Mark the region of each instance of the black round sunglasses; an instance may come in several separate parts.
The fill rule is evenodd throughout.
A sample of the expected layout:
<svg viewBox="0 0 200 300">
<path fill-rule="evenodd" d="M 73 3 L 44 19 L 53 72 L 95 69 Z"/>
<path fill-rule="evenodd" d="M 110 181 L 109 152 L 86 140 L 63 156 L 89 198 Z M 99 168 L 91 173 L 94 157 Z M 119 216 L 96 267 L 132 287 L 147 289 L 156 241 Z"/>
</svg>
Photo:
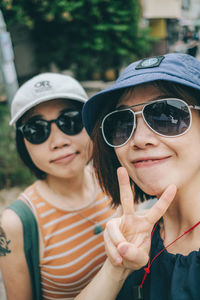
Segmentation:
<svg viewBox="0 0 200 300">
<path fill-rule="evenodd" d="M 59 115 L 57 119 L 50 120 L 48 121 L 43 119 L 36 116 L 35 116 L 31 118 L 24 124 L 16 128 L 23 134 L 23 135 L 26 140 L 33 144 L 40 144 L 46 141 L 50 135 L 51 129 L 51 123 L 55 123 L 60 130 L 67 135 L 71 135 L 70 136 L 79 134 L 82 130 L 83 129 L 82 116 L 82 110 L 72 109 L 68 109 L 70 110 L 66 110 Z"/>
</svg>

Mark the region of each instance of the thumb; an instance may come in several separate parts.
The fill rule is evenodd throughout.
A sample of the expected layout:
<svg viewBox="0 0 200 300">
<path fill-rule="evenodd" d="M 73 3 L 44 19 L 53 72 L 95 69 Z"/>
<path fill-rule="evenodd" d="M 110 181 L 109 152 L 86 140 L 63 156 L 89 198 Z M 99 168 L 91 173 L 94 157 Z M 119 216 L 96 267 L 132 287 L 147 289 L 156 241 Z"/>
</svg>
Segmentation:
<svg viewBox="0 0 200 300">
<path fill-rule="evenodd" d="M 126 260 L 126 264 L 128 261 L 130 265 L 130 268 L 137 270 L 144 266 L 148 263 L 149 258 L 148 251 L 145 251 L 145 249 L 140 249 L 138 248 L 134 245 L 130 243 L 126 242 L 123 242 L 119 244 L 117 248 L 118 252 L 122 257 L 122 258 Z"/>
</svg>

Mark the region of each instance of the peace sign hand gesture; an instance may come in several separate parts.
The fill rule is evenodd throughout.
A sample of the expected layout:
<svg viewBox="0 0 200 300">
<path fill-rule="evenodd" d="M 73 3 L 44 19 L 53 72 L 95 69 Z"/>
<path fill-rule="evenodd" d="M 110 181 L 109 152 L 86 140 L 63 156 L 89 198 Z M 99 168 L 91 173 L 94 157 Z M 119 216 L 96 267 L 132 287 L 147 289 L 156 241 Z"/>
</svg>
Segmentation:
<svg viewBox="0 0 200 300">
<path fill-rule="evenodd" d="M 109 221 L 106 226 L 106 228 L 104 233 L 105 245 L 108 257 L 113 265 L 120 266 L 133 270 L 138 270 L 147 264 L 149 259 L 149 252 L 151 240 L 151 233 L 155 224 L 164 214 L 170 205 L 174 198 L 176 193 L 176 186 L 172 184 L 164 191 L 160 198 L 153 207 L 148 210 L 144 215 L 140 215 L 135 212 L 134 203 L 134 196 L 130 185 L 128 173 L 124 167 L 120 167 L 117 172 L 118 176 L 122 209 L 122 215 Z"/>
</svg>

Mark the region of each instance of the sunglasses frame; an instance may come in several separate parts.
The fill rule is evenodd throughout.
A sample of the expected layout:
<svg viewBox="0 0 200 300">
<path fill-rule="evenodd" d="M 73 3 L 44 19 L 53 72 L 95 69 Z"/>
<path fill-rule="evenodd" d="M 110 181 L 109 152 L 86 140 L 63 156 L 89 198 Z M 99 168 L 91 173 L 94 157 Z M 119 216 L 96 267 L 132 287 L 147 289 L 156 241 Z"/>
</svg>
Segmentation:
<svg viewBox="0 0 200 300">
<path fill-rule="evenodd" d="M 102 132 L 103 138 L 107 145 L 114 148 L 120 147 L 124 145 L 129 141 L 133 134 L 136 128 L 136 116 L 140 114 L 142 114 L 142 117 L 145 123 L 152 131 L 160 136 L 170 138 L 174 138 L 182 135 L 186 133 L 190 129 L 192 122 L 192 116 L 191 109 L 200 110 L 200 106 L 196 105 L 188 105 L 184 100 L 177 98 L 163 98 L 161 99 L 155 100 L 148 102 L 146 102 L 135 105 L 130 106 L 126 108 L 118 109 L 107 114 L 103 119 L 100 127 Z M 190 123 L 188 127 L 183 133 L 171 136 L 161 134 L 153 129 L 151 127 L 147 122 L 145 119 L 143 111 L 144 111 L 145 107 L 146 107 L 151 104 L 165 101 L 169 101 L 167 100 L 175 100 L 183 103 L 188 109 L 189 114 L 190 118 Z M 134 119 L 133 126 L 131 133 L 127 140 L 123 143 L 119 145 L 116 145 L 116 146 L 109 143 L 106 138 L 104 132 L 104 123 L 107 117 L 117 112 L 121 112 L 122 111 L 130 111 L 133 115 Z M 142 109 L 142 110 L 135 112 L 131 109 L 134 107 L 137 107 L 142 105 L 144 105 Z"/>
<path fill-rule="evenodd" d="M 23 129 L 24 131 L 25 126 L 30 122 L 32 118 L 34 118 L 35 117 L 30 118 L 27 122 L 22 125 L 16 128 L 22 133 L 22 134 L 25 139 L 32 144 L 37 145 L 44 143 L 49 137 L 51 133 L 51 124 L 54 123 L 55 123 L 57 127 L 58 127 L 60 131 L 67 135 L 72 136 L 79 134 L 82 130 L 84 126 L 82 125 L 82 129 L 78 132 L 76 134 L 72 134 L 66 133 L 59 127 L 59 118 L 67 112 L 77 112 L 81 114 L 82 110 L 74 109 L 69 109 L 71 110 L 66 110 L 61 113 L 56 119 L 48 120 L 47 120 L 40 118 L 34 119 L 37 121 L 43 121 L 47 124 L 46 128 L 48 128 L 49 132 L 45 139 L 42 142 L 36 143 L 31 142 L 25 135 Z"/>
</svg>

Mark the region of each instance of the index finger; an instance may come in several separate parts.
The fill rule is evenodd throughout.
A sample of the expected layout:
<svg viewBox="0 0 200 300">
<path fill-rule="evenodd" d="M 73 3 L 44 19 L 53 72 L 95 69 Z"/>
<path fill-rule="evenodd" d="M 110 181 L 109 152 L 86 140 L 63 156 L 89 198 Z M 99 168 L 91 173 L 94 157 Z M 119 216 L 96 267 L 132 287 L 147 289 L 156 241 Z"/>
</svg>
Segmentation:
<svg viewBox="0 0 200 300">
<path fill-rule="evenodd" d="M 154 225 L 164 214 L 170 205 L 174 198 L 177 190 L 176 186 L 173 184 L 167 187 L 167 188 L 163 193 L 158 201 L 153 206 L 149 211 L 146 216 L 150 223 Z"/>
<path fill-rule="evenodd" d="M 131 188 L 130 183 L 129 177 L 127 171 L 124 167 L 121 167 L 117 169 L 117 173 L 119 185 L 120 195 L 121 203 L 124 215 L 131 214 L 132 214 L 135 212 L 134 205 L 134 201 L 133 192 Z"/>
</svg>

